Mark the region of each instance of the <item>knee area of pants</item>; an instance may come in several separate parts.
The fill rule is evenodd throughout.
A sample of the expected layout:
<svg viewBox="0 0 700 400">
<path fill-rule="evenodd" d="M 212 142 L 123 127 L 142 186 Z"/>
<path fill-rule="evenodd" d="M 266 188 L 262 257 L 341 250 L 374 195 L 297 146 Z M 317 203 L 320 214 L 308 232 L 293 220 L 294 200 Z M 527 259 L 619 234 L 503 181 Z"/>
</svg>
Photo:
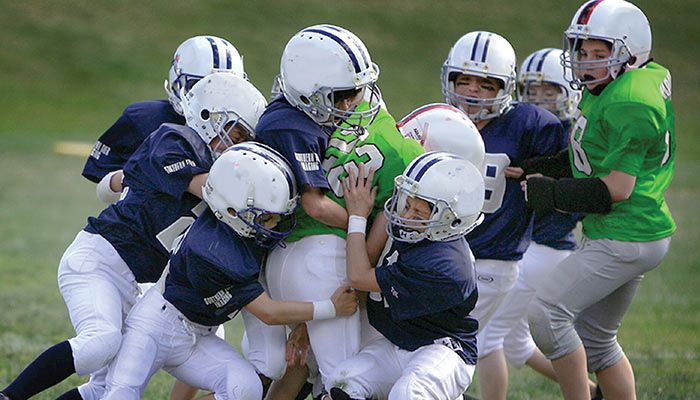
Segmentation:
<svg viewBox="0 0 700 400">
<path fill-rule="evenodd" d="M 286 372 L 286 362 L 282 356 L 280 359 L 269 360 L 263 365 L 257 365 L 253 363 L 256 368 L 258 372 L 272 380 L 280 380 Z"/>
<path fill-rule="evenodd" d="M 590 349 L 586 346 L 586 351 L 588 370 L 592 373 L 600 371 L 609 367 L 615 364 L 623 357 L 624 353 L 619 345 L 616 341 L 614 344 L 604 349 Z"/>
<path fill-rule="evenodd" d="M 218 400 L 236 399 L 237 400 L 258 400 L 262 398 L 263 394 L 263 388 L 259 377 L 253 369 L 246 369 L 242 370 L 233 366 L 227 367 L 226 373 L 222 378 L 215 383 L 214 391 Z"/>
<path fill-rule="evenodd" d="M 113 386 L 115 387 L 110 387 L 106 394 L 103 398 L 103 400 L 140 400 L 140 394 L 138 389 L 129 387 L 119 386 Z"/>
<path fill-rule="evenodd" d="M 76 347 L 71 343 L 74 350 L 74 354 L 76 371 L 80 376 L 94 372 L 107 365 L 118 352 L 121 342 L 122 334 L 118 331 L 106 331 L 84 337 L 78 337 L 75 339 Z"/>
<path fill-rule="evenodd" d="M 97 400 L 102 399 L 106 391 L 106 387 L 99 385 L 94 384 L 91 382 L 82 385 L 77 388 L 82 399 L 83 400 Z"/>
<path fill-rule="evenodd" d="M 389 395 L 389 400 L 408 399 L 426 399 L 431 397 L 430 393 L 426 391 L 426 386 L 424 381 L 420 377 L 413 373 L 410 373 L 399 378 L 392 388 Z"/>
</svg>

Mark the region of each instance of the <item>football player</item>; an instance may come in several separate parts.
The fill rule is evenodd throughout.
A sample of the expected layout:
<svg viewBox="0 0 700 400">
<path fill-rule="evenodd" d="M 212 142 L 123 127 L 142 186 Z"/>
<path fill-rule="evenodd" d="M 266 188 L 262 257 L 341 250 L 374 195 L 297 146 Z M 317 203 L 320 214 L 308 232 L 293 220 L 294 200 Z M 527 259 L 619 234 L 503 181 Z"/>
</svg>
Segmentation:
<svg viewBox="0 0 700 400">
<path fill-rule="evenodd" d="M 254 136 L 254 127 L 266 104 L 263 95 L 246 80 L 230 73 L 214 73 L 199 81 L 181 101 L 188 126 L 165 123 L 147 138 L 125 165 L 122 198 L 102 211 L 98 217 L 90 217 L 87 224 L 64 253 L 59 266 L 58 283 L 77 335 L 48 349 L 30 364 L 2 393 L 13 400 L 26 399 L 75 373 L 82 375 L 94 373 L 109 363 L 120 346 L 123 319 L 139 295 L 138 283 L 155 282 L 163 271 L 174 239 L 183 232 L 207 206 L 201 201 L 201 188 L 214 159 L 227 147 Z M 80 396 L 84 399 L 100 398 L 104 388 L 98 380 L 80 388 Z"/>
<path fill-rule="evenodd" d="M 292 37 L 287 44 L 281 57 L 279 84 L 282 95 L 276 98 L 266 109 L 257 127 L 257 139 L 278 151 L 289 161 L 294 171 L 301 194 L 301 212 L 306 213 L 301 219 L 309 218 L 344 231 L 347 225 L 347 213 L 343 207 L 325 195 L 333 181 L 326 176 L 322 163 L 332 133 L 339 128 L 354 137 L 363 135 L 381 107 L 381 96 L 376 84 L 380 68 L 373 63 L 365 46 L 359 38 L 344 28 L 331 25 L 316 25 L 302 30 Z M 344 280 L 344 239 L 328 233 L 304 241 L 299 235 L 286 239 L 287 246 L 275 248 L 270 254 L 266 264 L 266 275 L 271 297 L 275 299 L 305 301 L 327 298 Z M 357 313 L 351 316 L 325 321 L 314 321 L 308 324 L 309 337 L 321 375 L 325 376 L 341 361 L 357 351 L 359 346 L 359 317 Z M 268 364 L 260 363 L 269 378 L 280 377 L 284 371 L 284 340 L 274 350 L 269 343 L 281 341 L 260 335 L 247 335 L 253 353 L 269 355 L 260 358 Z M 246 330 L 252 329 L 255 322 L 245 318 Z M 284 338 L 284 330 L 269 334 Z M 264 347 L 252 342 L 257 337 L 259 342 L 268 342 Z M 307 222 L 302 222 L 296 230 L 305 229 Z M 364 99 L 367 104 L 362 108 L 356 108 Z"/>
<path fill-rule="evenodd" d="M 377 189 L 372 187 L 372 173 L 364 179 L 364 166 L 357 177 L 353 170 L 343 184 L 347 210 L 350 215 L 347 244 L 347 273 L 352 286 L 360 290 L 371 292 L 366 305 L 370 324 L 383 335 L 367 345 L 355 356 L 341 363 L 332 376 L 331 399 L 338 400 L 374 398 L 403 399 L 454 399 L 460 396 L 471 383 L 476 363 L 476 336 L 478 321 L 470 314 L 478 300 L 473 257 L 463 236 L 482 221 L 484 182 L 481 172 L 470 162 L 447 152 L 431 152 L 417 157 L 395 181 L 393 196 L 386 203 L 384 213 L 389 222 L 388 230 L 391 240 L 379 265 L 375 269 L 369 258 L 365 238 L 366 219 L 373 209 Z"/>
<path fill-rule="evenodd" d="M 170 67 L 168 79 L 164 84 L 168 100 L 156 100 L 139 102 L 129 105 L 115 123 L 98 138 L 86 162 L 82 174 L 85 178 L 98 184 L 97 189 L 98 198 L 109 205 L 119 199 L 118 183 L 124 174 L 120 171 L 125 163 L 150 133 L 154 131 L 163 123 L 185 124 L 181 102 L 181 96 L 189 91 L 197 81 L 213 72 L 230 72 L 242 78 L 246 76 L 244 70 L 242 58 L 236 48 L 227 40 L 213 36 L 195 36 L 186 40 L 176 48 Z"/>
<path fill-rule="evenodd" d="M 562 61 L 572 85 L 583 89 L 568 151 L 555 158 L 524 168 L 526 173 L 541 172 L 554 177 L 530 176 L 523 186 L 530 205 L 538 212 L 546 213 L 555 210 L 587 213 L 582 222 L 584 239 L 581 247 L 541 280 L 528 310 L 530 328 L 536 344 L 552 363 L 565 399 L 589 399 L 587 371 L 596 373 L 604 398 L 636 399 L 633 369 L 617 340 L 617 331 L 645 273 L 657 267 L 667 254 L 675 225 L 663 195 L 673 176 L 675 147 L 674 117 L 670 71 L 651 60 L 652 38 L 650 26 L 645 14 L 636 6 L 624 0 L 596 0 L 586 2 L 576 12 L 564 35 L 565 52 Z"/>
<path fill-rule="evenodd" d="M 103 399 L 111 400 L 139 399 L 152 375 L 162 368 L 189 385 L 214 391 L 216 398 L 259 400 L 262 396 L 262 386 L 252 365 L 245 361 L 227 342 L 213 334 L 217 326 L 232 318 L 244 307 L 267 324 L 284 324 L 313 320 L 321 320 L 354 313 L 357 307 L 356 293 L 346 286 L 336 289 L 330 299 L 313 302 L 284 302 L 271 300 L 258 281 L 260 270 L 259 262 L 266 249 L 277 245 L 292 229 L 298 196 L 293 174 L 286 161 L 277 153 L 263 144 L 250 143 L 233 146 L 214 162 L 202 192 L 204 199 L 209 206 L 185 234 L 170 259 L 168 271 L 161 279 L 164 287 L 151 289 L 130 312 L 121 348 L 109 367 L 107 393 Z"/>
<path fill-rule="evenodd" d="M 482 331 L 517 278 L 518 264 L 529 244 L 531 235 L 532 211 L 527 208 L 518 180 L 509 178 L 505 174 L 505 168 L 511 165 L 519 165 L 525 160 L 535 156 L 552 155 L 556 153 L 565 135 L 561 122 L 552 113 L 530 104 L 512 102 L 512 95 L 516 84 L 515 53 L 509 42 L 498 34 L 481 31 L 466 33 L 454 44 L 442 68 L 442 90 L 447 102 L 461 109 L 472 119 L 484 139 L 486 153 L 483 170 L 485 185 L 484 222 L 468 234 L 466 238 L 476 258 L 477 283 L 479 290 L 479 298 L 473 314 L 479 321 Z M 478 342 L 480 358 L 489 344 L 489 338 L 480 334 Z"/>
<path fill-rule="evenodd" d="M 480 357 L 486 361 L 480 365 L 481 398 L 485 400 L 496 399 L 506 399 L 508 380 L 506 361 L 519 368 L 526 364 L 556 382 L 556 377 L 550 363 L 536 346 L 530 334 L 527 319 L 527 307 L 535 292 L 535 287 L 542 277 L 550 274 L 553 268 L 576 248 L 576 240 L 573 230 L 581 216 L 577 214 L 567 214 L 553 212 L 543 215 L 535 213 L 531 243 L 519 263 L 518 277 L 514 286 L 509 292 L 481 334 L 488 338 L 489 347 L 484 348 Z M 518 95 L 521 102 L 534 104 L 550 111 L 559 117 L 567 133 L 571 129 L 574 111 L 580 97 L 580 90 L 572 89 L 564 78 L 564 71 L 560 61 L 562 50 L 549 48 L 535 51 L 524 60 L 518 73 Z M 507 167 L 505 173 L 508 178 L 521 179 L 523 170 L 519 167 Z M 568 136 L 562 136 L 557 149 L 565 149 L 568 143 Z M 595 397 L 597 386 L 590 381 L 591 395 Z"/>
</svg>

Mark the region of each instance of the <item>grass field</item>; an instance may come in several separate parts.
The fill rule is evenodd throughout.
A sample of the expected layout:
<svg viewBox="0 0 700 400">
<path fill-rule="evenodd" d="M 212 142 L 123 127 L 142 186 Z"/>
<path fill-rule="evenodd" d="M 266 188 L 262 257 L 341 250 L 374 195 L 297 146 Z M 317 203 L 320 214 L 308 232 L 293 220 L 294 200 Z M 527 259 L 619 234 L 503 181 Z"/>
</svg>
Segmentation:
<svg viewBox="0 0 700 400">
<path fill-rule="evenodd" d="M 580 3 L 568 0 L 430 1 L 426 0 L 262 2 L 248 1 L 65 1 L 0 1 L 0 193 L 0 389 L 43 349 L 72 335 L 72 328 L 56 284 L 56 269 L 62 252 L 85 223 L 85 218 L 102 209 L 94 195 L 94 185 L 80 177 L 83 158 L 52 153 L 54 142 L 63 140 L 91 142 L 113 122 L 127 104 L 140 100 L 163 97 L 162 86 L 174 47 L 191 35 L 209 33 L 229 38 L 244 56 L 248 75 L 263 93 L 268 93 L 285 41 L 300 28 L 320 22 L 336 23 L 355 31 L 365 42 L 382 70 L 380 82 L 389 108 L 397 118 L 424 103 L 440 100 L 439 70 L 451 44 L 468 30 L 487 29 L 501 33 L 513 43 L 520 60 L 537 48 L 561 46 L 561 33 Z M 700 399 L 700 278 L 697 245 L 700 241 L 700 137 L 700 85 L 697 17 L 700 13 L 698 0 L 638 0 L 651 20 L 655 44 L 654 57 L 674 72 L 677 144 L 676 176 L 666 197 L 679 227 L 665 262 L 646 277 L 620 331 L 620 339 L 635 368 L 639 399 Z M 527 370 L 512 370 L 510 399 L 559 399 L 558 388 Z M 166 398 L 172 378 L 160 373 L 152 382 L 144 399 Z M 83 380 L 74 378 L 36 397 L 49 400 Z M 235 346 L 240 342 L 240 319 L 228 324 L 228 337 Z"/>
</svg>

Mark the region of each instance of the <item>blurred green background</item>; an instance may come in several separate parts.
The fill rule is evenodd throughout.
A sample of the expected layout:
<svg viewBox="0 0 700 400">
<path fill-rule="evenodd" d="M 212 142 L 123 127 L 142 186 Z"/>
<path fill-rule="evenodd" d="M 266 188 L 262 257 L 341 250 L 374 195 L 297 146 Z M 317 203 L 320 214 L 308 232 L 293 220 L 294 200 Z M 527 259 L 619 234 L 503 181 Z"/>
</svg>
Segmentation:
<svg viewBox="0 0 700 400">
<path fill-rule="evenodd" d="M 103 208 L 94 196 L 94 185 L 79 176 L 84 159 L 52 153 L 55 141 L 93 142 L 117 118 L 125 106 L 136 101 L 165 97 L 162 87 L 174 49 L 189 36 L 211 34 L 227 38 L 241 51 L 250 80 L 266 95 L 278 70 L 280 53 L 289 37 L 305 26 L 320 23 L 334 23 L 352 30 L 364 41 L 382 71 L 379 82 L 389 109 L 398 119 L 419 105 L 441 100 L 439 72 L 450 46 L 465 32 L 482 29 L 498 32 L 511 41 L 521 62 L 534 49 L 561 46 L 563 32 L 580 2 L 545 0 L 444 1 L 412 0 L 366 1 L 168 1 L 0 0 L 0 309 L 0 389 L 44 348 L 73 334 L 56 282 L 56 268 L 62 253 L 88 217 Z M 667 197 L 679 228 L 663 266 L 648 274 L 620 331 L 621 341 L 635 366 L 640 399 L 700 399 L 700 308 L 698 262 L 695 251 L 700 238 L 700 218 L 696 209 L 700 201 L 700 82 L 698 49 L 700 4 L 697 0 L 637 0 L 651 21 L 654 40 L 654 58 L 673 71 L 677 142 L 676 176 Z M 559 399 L 557 387 L 526 370 L 511 372 L 510 399 Z M 165 398 L 171 379 L 160 373 L 144 398 Z M 51 399 L 82 380 L 75 378 L 36 398 Z M 240 342 L 240 321 L 227 324 L 230 342 Z"/>
</svg>

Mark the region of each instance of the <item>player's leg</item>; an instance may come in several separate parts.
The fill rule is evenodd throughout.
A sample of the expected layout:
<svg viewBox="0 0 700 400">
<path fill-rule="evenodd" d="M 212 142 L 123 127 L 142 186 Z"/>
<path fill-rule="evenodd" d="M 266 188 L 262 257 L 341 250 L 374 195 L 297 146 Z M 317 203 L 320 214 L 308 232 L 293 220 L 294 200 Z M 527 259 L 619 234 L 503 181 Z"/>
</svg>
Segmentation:
<svg viewBox="0 0 700 400">
<path fill-rule="evenodd" d="M 74 338 L 57 344 L 46 350 L 29 365 L 25 369 L 3 392 L 12 398 L 28 398 L 62 381 L 74 373 L 85 375 L 98 370 L 109 362 L 119 348 L 123 315 L 135 300 L 138 293 L 133 275 L 111 245 L 100 236 L 81 231 L 65 252 L 59 265 L 58 278 L 59 288 L 68 308 L 70 317 L 77 334 Z"/>
<path fill-rule="evenodd" d="M 477 280 L 477 287 L 479 295 L 476 305 L 471 315 L 479 321 L 479 325 L 480 331 L 484 329 L 495 312 L 502 303 L 506 295 L 516 282 L 518 273 L 518 263 L 515 261 L 507 261 L 483 259 L 477 259 L 475 265 Z"/>
<path fill-rule="evenodd" d="M 166 365 L 164 369 L 178 379 L 194 387 L 199 387 L 214 393 L 214 398 L 218 400 L 230 399 L 253 400 L 260 400 L 262 396 L 262 385 L 253 366 L 225 341 L 213 334 L 201 336 L 197 334 L 195 344 L 188 357 L 175 365 Z"/>
<path fill-rule="evenodd" d="M 604 239 L 584 242 L 582 248 L 562 262 L 537 288 L 536 299 L 531 303 L 528 311 L 530 328 L 534 339 L 538 346 L 547 357 L 552 360 L 563 392 L 566 398 L 588 398 L 588 379 L 586 367 L 586 353 L 579 337 L 574 328 L 574 320 L 587 308 L 609 296 L 623 285 L 657 266 L 667 252 L 670 239 L 641 243 L 620 242 Z"/>
<path fill-rule="evenodd" d="M 109 366 L 107 377 L 107 391 L 103 399 L 109 400 L 126 399 L 139 399 L 151 377 L 168 362 L 179 356 L 184 359 L 192 347 L 192 335 L 184 326 L 179 315 L 174 311 L 172 306 L 168 307 L 160 292 L 156 290 L 151 290 L 136 304 L 126 320 L 126 327 L 119 352 L 112 361 Z"/>
<path fill-rule="evenodd" d="M 334 235 L 317 235 L 304 238 L 283 249 L 278 247 L 270 254 L 266 270 L 271 297 L 284 300 L 305 301 L 315 301 L 328 299 L 336 289 L 347 282 L 345 256 L 345 240 Z M 307 326 L 311 348 L 315 356 L 323 382 L 327 382 L 326 377 L 336 368 L 339 363 L 358 352 L 360 341 L 360 324 L 359 313 L 357 312 L 351 316 L 319 321 L 308 321 Z"/>
<path fill-rule="evenodd" d="M 388 400 L 450 399 L 457 399 L 468 388 L 472 381 L 475 366 L 466 364 L 462 358 L 455 352 L 446 346 L 437 344 L 424 346 L 413 352 L 398 350 L 399 358 L 402 362 L 403 368 L 401 375 L 392 388 L 388 396 Z"/>
<path fill-rule="evenodd" d="M 402 367 L 398 357 L 398 348 L 386 339 L 382 338 L 371 343 L 354 356 L 342 362 L 329 378 L 330 392 L 333 400 L 358 399 L 366 399 L 373 398 L 386 399 L 395 383 L 402 373 Z"/>
<path fill-rule="evenodd" d="M 286 334 L 286 326 L 268 326 L 244 308 L 241 312 L 245 330 L 242 345 L 242 352 L 245 357 L 256 369 L 258 373 L 269 380 L 278 380 L 283 376 L 286 368 L 285 354 Z"/>
</svg>

